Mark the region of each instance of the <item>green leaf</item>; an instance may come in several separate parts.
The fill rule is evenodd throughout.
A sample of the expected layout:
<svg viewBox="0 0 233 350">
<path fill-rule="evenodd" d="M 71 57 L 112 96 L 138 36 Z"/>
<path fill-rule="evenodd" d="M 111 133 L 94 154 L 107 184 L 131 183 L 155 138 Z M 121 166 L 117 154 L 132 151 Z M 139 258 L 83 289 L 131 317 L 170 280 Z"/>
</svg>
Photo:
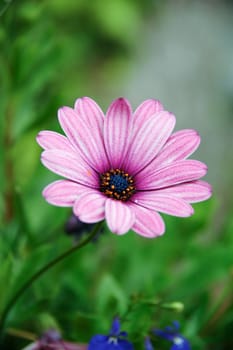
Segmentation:
<svg viewBox="0 0 233 350">
<path fill-rule="evenodd" d="M 0 280 L 0 285 L 2 286 L 0 289 L 0 312 L 1 312 L 4 306 L 9 294 L 9 292 L 11 289 L 12 276 L 13 264 L 13 259 L 11 254 L 9 254 L 7 258 L 1 259 Z"/>
<path fill-rule="evenodd" d="M 127 298 L 124 291 L 118 283 L 114 277 L 109 274 L 105 274 L 100 282 L 96 297 L 97 301 L 97 310 L 98 310 L 100 314 L 104 314 L 106 311 L 110 311 L 113 315 L 117 313 L 121 314 L 126 310 L 127 306 Z"/>
</svg>

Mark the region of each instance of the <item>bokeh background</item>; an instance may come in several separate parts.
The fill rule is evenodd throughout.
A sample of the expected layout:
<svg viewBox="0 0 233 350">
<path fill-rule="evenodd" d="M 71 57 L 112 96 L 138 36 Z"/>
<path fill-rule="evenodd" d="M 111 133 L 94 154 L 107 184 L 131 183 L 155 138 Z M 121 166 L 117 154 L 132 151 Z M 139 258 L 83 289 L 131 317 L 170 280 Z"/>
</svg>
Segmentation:
<svg viewBox="0 0 233 350">
<path fill-rule="evenodd" d="M 130 100 L 134 108 L 146 98 L 158 98 L 177 118 L 177 128 L 196 128 L 202 136 L 202 144 L 194 156 L 209 165 L 208 181 L 213 184 L 214 195 L 211 200 L 195 205 L 195 215 L 191 218 L 183 219 L 164 216 L 167 227 L 166 234 L 161 238 L 147 241 L 131 232 L 120 238 L 106 231 L 97 241 L 53 269 L 33 285 L 16 304 L 9 316 L 6 326 L 39 334 L 49 327 L 58 327 L 66 339 L 85 343 L 93 334 L 107 331 L 114 315 L 124 313 L 130 296 L 136 294 L 172 301 L 180 301 L 185 304 L 184 312 L 177 314 L 158 311 L 153 321 L 156 327 L 161 327 L 176 319 L 180 321 L 183 334 L 190 340 L 193 349 L 233 349 L 233 200 L 232 157 L 233 137 L 233 1 L 111 0 L 56 0 L 40 1 L 30 0 L 14 1 L 0 1 L 0 214 L 0 312 L 14 293 L 38 268 L 73 244 L 73 237 L 65 235 L 64 224 L 72 213 L 69 209 L 52 207 L 45 202 L 41 195 L 42 188 L 57 177 L 40 165 L 40 149 L 34 138 L 41 129 L 60 130 L 56 118 L 57 109 L 63 105 L 72 106 L 76 98 L 86 95 L 94 98 L 104 110 L 115 97 L 124 96 Z M 142 338 L 148 322 L 145 310 L 139 310 L 131 323 L 125 324 L 131 335 L 140 334 Z M 3 349 L 21 349 L 29 341 L 7 334 Z M 137 349 L 141 348 L 139 339 Z"/>
</svg>

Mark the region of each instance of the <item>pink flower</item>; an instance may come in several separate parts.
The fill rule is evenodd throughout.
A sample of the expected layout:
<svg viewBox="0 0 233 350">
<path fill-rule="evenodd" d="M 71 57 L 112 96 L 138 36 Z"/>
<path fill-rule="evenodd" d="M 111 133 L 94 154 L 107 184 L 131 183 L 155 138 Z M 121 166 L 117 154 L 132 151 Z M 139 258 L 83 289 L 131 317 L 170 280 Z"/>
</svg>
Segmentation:
<svg viewBox="0 0 233 350">
<path fill-rule="evenodd" d="M 112 102 L 105 116 L 99 106 L 91 98 L 85 97 L 77 100 L 74 109 L 67 107 L 59 108 L 58 115 L 59 122 L 66 136 L 50 131 L 43 131 L 38 134 L 37 141 L 44 150 L 41 159 L 42 163 L 50 170 L 66 178 L 52 183 L 44 189 L 43 196 L 52 205 L 73 207 L 74 214 L 82 221 L 88 223 L 98 222 L 105 219 L 111 231 L 120 235 L 131 229 L 143 236 L 151 238 L 164 234 L 165 228 L 164 222 L 158 212 L 181 217 L 186 217 L 193 214 L 191 203 L 205 200 L 211 196 L 211 188 L 209 184 L 199 179 L 207 173 L 207 166 L 198 160 L 186 160 L 198 147 L 200 142 L 200 137 L 195 130 L 187 129 L 172 133 L 175 123 L 175 116 L 165 110 L 159 101 L 150 99 L 143 102 L 133 114 L 129 102 L 122 97 Z"/>
<path fill-rule="evenodd" d="M 30 344 L 25 348 L 22 350 L 87 350 L 87 348 L 86 344 L 80 344 L 68 342 L 64 341 L 56 330 L 52 329 L 51 329 L 42 334 L 42 335 L 38 340 Z"/>
</svg>

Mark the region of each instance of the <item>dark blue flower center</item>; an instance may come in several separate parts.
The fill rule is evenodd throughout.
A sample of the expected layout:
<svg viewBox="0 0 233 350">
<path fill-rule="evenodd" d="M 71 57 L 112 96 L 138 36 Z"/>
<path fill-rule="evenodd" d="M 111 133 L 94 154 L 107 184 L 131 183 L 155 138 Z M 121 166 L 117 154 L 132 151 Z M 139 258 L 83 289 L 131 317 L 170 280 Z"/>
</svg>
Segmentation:
<svg viewBox="0 0 233 350">
<path fill-rule="evenodd" d="M 135 191 L 134 181 L 132 177 L 127 173 L 126 174 L 123 170 L 117 169 L 112 169 L 107 172 L 103 174 L 100 175 L 100 191 L 104 193 L 107 197 L 124 201 L 127 201 L 132 195 Z"/>
<path fill-rule="evenodd" d="M 114 186 L 115 191 L 119 194 L 123 193 L 122 192 L 122 191 L 126 190 L 129 185 L 129 183 L 126 177 L 121 176 L 123 175 L 119 175 L 115 174 L 117 175 L 112 175 L 111 174 L 109 184 L 111 189 L 111 186 Z"/>
</svg>

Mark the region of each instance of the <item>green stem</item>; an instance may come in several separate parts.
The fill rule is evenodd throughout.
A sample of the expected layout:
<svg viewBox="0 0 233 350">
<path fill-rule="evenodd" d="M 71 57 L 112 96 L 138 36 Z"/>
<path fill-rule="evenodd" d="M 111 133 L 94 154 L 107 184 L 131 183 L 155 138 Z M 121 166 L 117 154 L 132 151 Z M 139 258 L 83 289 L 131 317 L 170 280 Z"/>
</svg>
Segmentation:
<svg viewBox="0 0 233 350">
<path fill-rule="evenodd" d="M 2 314 L 2 316 L 0 322 L 0 333 L 1 333 L 3 329 L 9 313 L 18 300 L 31 285 L 37 280 L 46 272 L 51 268 L 64 259 L 69 256 L 76 251 L 80 249 L 89 243 L 93 237 L 97 234 L 102 224 L 102 222 L 98 222 L 95 226 L 93 230 L 89 236 L 85 239 L 73 247 L 67 250 L 63 253 L 51 261 L 41 268 L 24 283 L 19 289 L 12 297 L 7 304 Z"/>
<path fill-rule="evenodd" d="M 36 334 L 26 331 L 19 329 L 11 328 L 7 328 L 6 331 L 6 333 L 15 337 L 17 337 L 32 341 L 36 341 L 38 338 Z"/>
<path fill-rule="evenodd" d="M 7 2 L 6 0 L 4 5 L 0 10 L 0 17 L 4 15 L 5 11 L 6 12 L 13 0 L 8 0 Z"/>
</svg>

